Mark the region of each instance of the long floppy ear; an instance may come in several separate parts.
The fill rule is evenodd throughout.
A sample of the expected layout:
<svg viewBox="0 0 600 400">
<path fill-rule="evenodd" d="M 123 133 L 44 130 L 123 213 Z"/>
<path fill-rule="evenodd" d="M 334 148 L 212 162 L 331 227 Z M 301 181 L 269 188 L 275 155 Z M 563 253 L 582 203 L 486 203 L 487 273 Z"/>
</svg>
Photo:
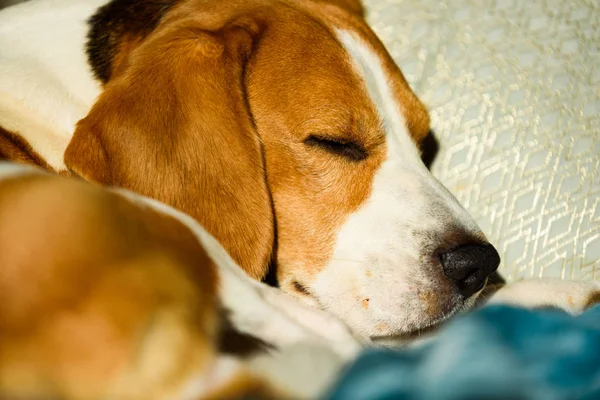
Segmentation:
<svg viewBox="0 0 600 400">
<path fill-rule="evenodd" d="M 224 246 L 238 263 L 253 277 L 259 279 L 266 274 L 274 240 L 274 218 L 264 170 L 262 149 L 245 101 L 244 76 L 244 63 L 250 54 L 257 27 L 234 25 L 211 32 L 200 29 L 196 21 L 190 19 L 157 29 L 138 47 L 129 54 L 126 67 L 105 85 L 105 89 L 87 116 L 78 123 L 74 136 L 65 153 L 65 163 L 72 172 L 90 181 L 126 188 L 169 204 L 189 214 L 201 222 Z"/>
</svg>

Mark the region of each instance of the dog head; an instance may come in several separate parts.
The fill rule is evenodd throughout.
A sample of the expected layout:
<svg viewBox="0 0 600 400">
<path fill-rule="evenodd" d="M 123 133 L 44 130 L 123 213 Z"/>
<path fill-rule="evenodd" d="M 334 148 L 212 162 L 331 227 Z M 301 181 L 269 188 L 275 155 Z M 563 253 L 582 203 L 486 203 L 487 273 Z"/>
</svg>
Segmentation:
<svg viewBox="0 0 600 400">
<path fill-rule="evenodd" d="M 419 147 L 429 131 L 429 116 L 386 50 L 363 20 L 361 5 L 353 1 L 323 1 L 271 2 L 258 0 L 227 2 L 189 0 L 177 3 L 160 17 L 153 32 L 119 30 L 118 45 L 110 54 L 105 90 L 86 118 L 80 122 L 65 155 L 65 164 L 76 174 L 93 181 L 125 187 L 163 201 L 191 214 L 218 238 L 249 275 L 259 280 L 265 276 L 270 263 L 275 263 L 280 287 L 305 301 L 330 310 L 362 335 L 378 340 L 402 337 L 435 324 L 470 305 L 500 261 L 497 253 L 457 200 L 431 175 L 420 159 Z"/>
</svg>

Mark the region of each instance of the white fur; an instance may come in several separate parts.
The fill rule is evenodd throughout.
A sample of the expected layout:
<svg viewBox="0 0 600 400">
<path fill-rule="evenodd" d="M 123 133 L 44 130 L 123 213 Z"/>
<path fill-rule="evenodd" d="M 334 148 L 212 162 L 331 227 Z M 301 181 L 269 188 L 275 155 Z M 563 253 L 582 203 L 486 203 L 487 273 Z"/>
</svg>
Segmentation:
<svg viewBox="0 0 600 400">
<path fill-rule="evenodd" d="M 446 313 L 438 316 L 428 315 L 421 297 L 427 292 L 433 294 L 442 283 L 431 270 L 420 252 L 424 244 L 422 237 L 411 235 L 412 230 L 436 236 L 443 235 L 446 228 L 452 224 L 479 237 L 483 235 L 473 220 L 450 193 L 430 174 L 421 160 L 416 146 L 409 135 L 400 105 L 393 96 L 379 58 L 357 35 L 340 29 L 337 36 L 351 58 L 357 73 L 364 81 L 367 91 L 379 113 L 386 136 L 387 157 L 375 175 L 371 195 L 358 211 L 349 217 L 338 234 L 332 260 L 320 274 L 310 288 L 320 303 L 346 321 L 356 330 L 366 335 L 400 335 L 434 324 L 464 306 L 457 292 L 440 301 L 452 302 Z M 362 307 L 364 299 L 368 299 L 368 308 Z M 379 324 L 379 333 L 373 329 Z"/>
<path fill-rule="evenodd" d="M 234 357 L 220 355 L 215 361 L 213 365 L 209 367 L 209 371 L 199 370 L 184 386 L 175 396 L 172 400 L 195 400 L 211 394 L 227 386 L 227 384 L 238 376 L 244 372 L 244 364 L 238 359 Z"/>
<path fill-rule="evenodd" d="M 521 281 L 509 284 L 501 288 L 488 298 L 487 304 L 506 304 L 530 308 L 545 307 L 557 307 L 566 311 L 572 314 L 577 314 L 583 311 L 586 306 L 589 306 L 593 295 L 600 295 L 600 282 L 594 281 L 569 281 L 545 278 L 546 279 L 534 279 Z"/>
<path fill-rule="evenodd" d="M 106 0 L 32 0 L 0 11 L 0 125 L 20 135 L 55 169 L 65 169 L 62 157 L 73 133 L 76 122 L 86 115 L 100 91 L 100 86 L 95 80 L 89 67 L 84 49 L 87 31 L 87 20 Z"/>
</svg>

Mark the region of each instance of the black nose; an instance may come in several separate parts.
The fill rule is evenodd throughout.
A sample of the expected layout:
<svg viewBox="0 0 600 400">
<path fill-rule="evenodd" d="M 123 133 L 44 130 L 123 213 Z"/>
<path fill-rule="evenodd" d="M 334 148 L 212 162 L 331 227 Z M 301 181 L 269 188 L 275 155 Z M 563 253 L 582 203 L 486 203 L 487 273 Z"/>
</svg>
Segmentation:
<svg viewBox="0 0 600 400">
<path fill-rule="evenodd" d="M 470 244 L 458 247 L 448 252 L 442 253 L 440 257 L 444 273 L 447 277 L 456 283 L 460 292 L 466 299 L 481 289 L 485 283 L 487 277 L 494 272 L 498 268 L 500 261 L 499 255 L 495 248 L 490 245 Z"/>
</svg>

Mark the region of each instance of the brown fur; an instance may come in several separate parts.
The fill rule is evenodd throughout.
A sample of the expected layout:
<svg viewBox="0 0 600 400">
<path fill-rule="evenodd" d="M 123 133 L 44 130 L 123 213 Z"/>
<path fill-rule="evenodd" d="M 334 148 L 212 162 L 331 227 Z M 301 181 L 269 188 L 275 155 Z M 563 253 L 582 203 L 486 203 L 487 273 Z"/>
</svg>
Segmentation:
<svg viewBox="0 0 600 400">
<path fill-rule="evenodd" d="M 585 309 L 589 308 L 598 304 L 600 304 L 600 292 L 596 292 L 596 293 L 591 294 L 589 298 L 586 303 L 585 302 L 584 309 Z"/>
<path fill-rule="evenodd" d="M 273 238 L 272 212 L 261 161 L 260 143 L 253 130 L 238 82 L 242 67 L 236 50 L 225 47 L 225 37 L 205 33 L 189 22 L 182 27 L 161 30 L 138 48 L 131 66 L 125 73 L 111 81 L 89 115 L 81 121 L 64 157 L 67 165 L 78 174 L 92 181 L 124 187 L 163 201 L 183 210 L 202 221 L 207 229 L 220 239 L 253 276 L 259 278 L 268 264 Z M 230 32 L 239 37 L 241 47 L 248 38 L 244 32 Z M 186 82 L 183 77 L 191 77 L 194 82 Z M 202 215 L 214 215 L 208 219 Z"/>
<path fill-rule="evenodd" d="M 178 221 L 133 203 L 117 195 L 85 183 L 49 175 L 30 175 L 0 181 L 0 363 L 0 398 L 59 398 L 71 400 L 97 398 L 164 399 L 180 391 L 192 375 L 209 371 L 216 358 L 219 315 L 216 268 L 192 233 Z M 252 391 L 263 385 L 242 374 L 245 385 L 228 388 Z"/>
<path fill-rule="evenodd" d="M 52 171 L 52 169 L 46 162 L 22 137 L 15 133 L 8 131 L 0 126 L 0 160 L 11 161 L 18 163 L 39 166 L 48 170 Z"/>
<path fill-rule="evenodd" d="M 270 261 L 276 261 L 281 286 L 294 292 L 294 282 L 307 285 L 332 254 L 335 233 L 348 215 L 359 207 L 369 195 L 372 179 L 386 151 L 379 118 L 348 57 L 333 35 L 332 26 L 345 26 L 360 32 L 383 55 L 415 141 L 420 141 L 428 131 L 429 117 L 384 49 L 362 19 L 354 1 L 276 3 L 263 0 L 220 2 L 181 1 L 162 17 L 160 25 L 147 36 L 122 38 L 119 73 L 105 85 L 105 90 L 86 118 L 80 122 L 65 155 L 65 163 L 74 173 L 96 182 L 125 187 L 175 206 L 198 220 L 221 242 L 239 264 L 254 278 L 264 278 Z M 354 141 L 369 154 L 366 160 L 355 163 L 303 143 L 312 134 Z"/>
<path fill-rule="evenodd" d="M 382 43 L 373 31 L 365 22 L 363 18 L 355 18 L 340 11 L 335 8 L 329 8 L 324 18 L 338 26 L 346 27 L 355 32 L 359 33 L 366 45 L 380 57 L 389 82 L 397 101 L 402 107 L 398 112 L 402 114 L 406 120 L 409 132 L 417 145 L 421 144 L 428 134 L 430 129 L 430 117 L 427 109 L 411 89 L 400 69 L 395 62 Z M 323 19 L 323 15 L 313 2 L 308 1 L 306 2 L 301 2 L 302 6 L 313 14 L 319 19 Z"/>
<path fill-rule="evenodd" d="M 124 60 L 122 56 L 128 52 L 129 38 L 143 38 L 155 29 L 166 12 L 176 4 L 178 0 L 112 0 L 97 10 L 97 11 L 89 21 L 90 28 L 86 45 L 86 50 L 90 64 L 95 75 L 100 81 L 105 82 L 116 75 Z"/>
</svg>

